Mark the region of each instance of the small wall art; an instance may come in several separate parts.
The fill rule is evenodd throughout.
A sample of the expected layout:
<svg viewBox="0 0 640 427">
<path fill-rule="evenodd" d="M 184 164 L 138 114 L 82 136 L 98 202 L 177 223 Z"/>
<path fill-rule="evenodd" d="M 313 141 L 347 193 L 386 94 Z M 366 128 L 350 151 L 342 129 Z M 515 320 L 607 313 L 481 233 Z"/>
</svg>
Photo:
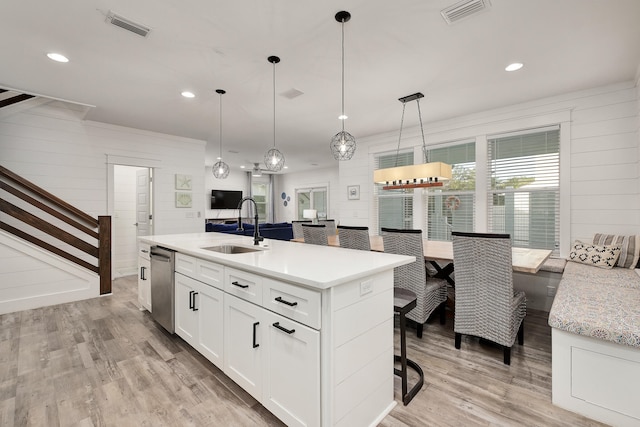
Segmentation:
<svg viewBox="0 0 640 427">
<path fill-rule="evenodd" d="M 179 174 L 175 174 L 175 189 L 178 190 L 191 190 L 192 188 L 192 176 L 190 175 Z"/>
<path fill-rule="evenodd" d="M 192 193 L 188 192 L 176 192 L 175 195 L 175 204 L 176 208 L 191 208 L 192 206 Z"/>
<path fill-rule="evenodd" d="M 348 195 L 348 200 L 359 200 L 360 198 L 360 186 L 358 185 L 352 185 L 347 187 Z"/>
</svg>

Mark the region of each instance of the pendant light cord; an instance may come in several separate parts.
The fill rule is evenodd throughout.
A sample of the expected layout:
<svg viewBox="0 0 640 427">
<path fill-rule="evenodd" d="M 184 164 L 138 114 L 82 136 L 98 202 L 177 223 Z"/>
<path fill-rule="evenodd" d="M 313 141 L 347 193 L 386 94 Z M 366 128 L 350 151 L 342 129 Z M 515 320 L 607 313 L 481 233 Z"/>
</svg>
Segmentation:
<svg viewBox="0 0 640 427">
<path fill-rule="evenodd" d="M 219 133 L 219 143 L 220 141 L 219 148 L 219 152 L 220 160 L 222 160 L 222 94 L 221 92 L 219 97 L 220 113 Z"/>
<path fill-rule="evenodd" d="M 424 132 L 421 114 L 420 104 L 420 100 L 419 98 L 415 101 L 417 101 L 418 113 L 419 119 L 422 138 L 422 146 L 424 161 L 426 163 L 428 163 L 428 158 Z"/>
<path fill-rule="evenodd" d="M 343 18 L 342 23 L 342 42 L 341 46 L 342 60 L 342 98 L 341 102 L 342 116 L 342 130 L 344 133 L 344 123 L 346 119 L 345 117 L 344 98 L 345 98 L 344 94 L 345 90 L 344 91 L 345 86 L 344 59 L 345 55 L 344 54 L 344 24 L 345 22 Z"/>
<path fill-rule="evenodd" d="M 398 161 L 400 146 L 402 134 L 403 125 L 405 112 L 406 106 L 406 102 L 403 102 L 403 107 L 401 119 L 400 129 L 397 147 L 396 154 L 395 163 L 394 167 L 398 167 Z"/>
<path fill-rule="evenodd" d="M 273 143 L 274 149 L 276 146 L 276 63 L 274 60 L 273 65 Z"/>
</svg>

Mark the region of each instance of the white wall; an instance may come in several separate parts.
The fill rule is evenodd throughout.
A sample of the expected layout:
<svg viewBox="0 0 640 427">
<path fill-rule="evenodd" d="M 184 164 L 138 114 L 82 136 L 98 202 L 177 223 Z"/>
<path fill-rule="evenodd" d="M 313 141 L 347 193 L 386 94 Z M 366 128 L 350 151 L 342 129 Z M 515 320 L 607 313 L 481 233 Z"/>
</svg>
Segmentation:
<svg viewBox="0 0 640 427">
<path fill-rule="evenodd" d="M 339 220 L 340 206 L 340 189 L 338 172 L 338 166 L 332 168 L 315 169 L 309 172 L 289 173 L 275 176 L 274 185 L 275 222 L 290 222 L 296 219 L 296 205 L 295 190 L 300 188 L 319 187 L 324 186 L 328 187 L 329 205 L 328 218 Z M 290 200 L 285 207 L 281 196 L 283 192 L 290 197 Z"/>
<path fill-rule="evenodd" d="M 640 233 L 639 114 L 639 89 L 633 81 L 558 96 L 425 125 L 426 140 L 428 145 L 514 130 L 525 129 L 567 120 L 563 134 L 569 141 L 568 159 L 566 150 L 561 153 L 561 172 L 569 190 L 561 191 L 562 205 L 571 207 L 566 213 L 563 231 L 566 235 L 565 241 L 569 243 L 575 239 L 590 239 L 595 232 L 618 233 Z M 375 226 L 371 201 L 373 156 L 377 152 L 395 150 L 398 133 L 388 133 L 359 139 L 356 154 L 352 160 L 340 164 L 339 175 L 340 210 L 339 217 L 343 222 L 355 217 L 365 225 Z M 404 129 L 402 147 L 420 146 L 419 128 Z M 359 202 L 346 201 L 346 186 L 360 184 L 361 198 Z M 484 225 L 476 226 L 481 230 Z"/>
<path fill-rule="evenodd" d="M 234 209 L 210 209 L 211 189 L 242 191 L 244 197 L 249 196 L 250 192 L 248 185 L 247 172 L 240 169 L 232 169 L 226 179 L 218 179 L 213 176 L 212 167 L 206 167 L 205 176 L 205 191 L 203 195 L 205 202 L 205 216 L 207 219 L 230 218 L 237 218 L 238 211 Z"/>
<path fill-rule="evenodd" d="M 2 165 L 71 204 L 93 216 L 113 214 L 109 210 L 108 187 L 109 161 L 116 164 L 124 160 L 129 165 L 154 163 L 154 233 L 159 234 L 198 232 L 203 230 L 204 197 L 193 197 L 193 208 L 175 208 L 175 174 L 192 175 L 193 195 L 204 195 L 204 166 L 205 142 L 201 141 L 83 120 L 76 109 L 58 100 L 28 109 L 10 109 L 0 112 L 0 160 Z M 46 274 L 25 274 L 13 253 L 9 260 L 0 255 L 0 275 L 12 278 L 12 286 L 19 287 L 23 285 L 19 280 L 29 280 L 33 290 L 39 286 L 43 292 L 53 294 L 59 291 L 50 282 Z M 59 292 L 67 292 L 61 287 Z"/>
</svg>

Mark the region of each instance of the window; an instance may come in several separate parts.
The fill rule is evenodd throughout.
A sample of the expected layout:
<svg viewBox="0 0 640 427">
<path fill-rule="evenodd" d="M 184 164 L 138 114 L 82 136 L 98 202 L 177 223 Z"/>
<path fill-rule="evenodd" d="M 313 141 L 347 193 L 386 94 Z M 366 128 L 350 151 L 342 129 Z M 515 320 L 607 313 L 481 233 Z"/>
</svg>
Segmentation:
<svg viewBox="0 0 640 427">
<path fill-rule="evenodd" d="M 513 246 L 544 249 L 550 249 L 557 253 L 559 245 L 559 162 L 560 136 L 559 127 L 556 127 L 498 136 L 488 138 L 488 214 L 489 228 L 490 232 L 508 233 L 512 236 Z"/>
<path fill-rule="evenodd" d="M 437 148 L 428 150 L 428 159 L 432 162 L 443 162 L 452 166 L 452 179 L 443 183 L 443 187 L 432 187 L 426 192 L 427 236 L 429 240 L 451 240 L 451 231 L 474 231 L 475 211 L 475 192 L 476 186 L 475 171 L 475 142 L 467 142 L 441 148 Z"/>
<path fill-rule="evenodd" d="M 268 205 L 269 183 L 258 180 L 254 180 L 252 183 L 252 189 L 251 194 L 256 203 L 258 216 L 260 223 L 264 223 L 268 221 Z"/>
<path fill-rule="evenodd" d="M 374 201 L 378 213 L 377 218 L 378 222 L 377 227 L 379 233 L 382 227 L 402 229 L 409 229 L 413 228 L 413 189 L 389 190 L 383 190 L 381 185 L 376 185 L 374 191 Z M 404 166 L 413 164 L 413 151 L 388 154 L 382 154 L 375 157 L 375 169 L 383 169 L 398 166 Z"/>
<path fill-rule="evenodd" d="M 318 219 L 327 219 L 328 212 L 327 199 L 327 187 L 321 187 L 315 188 L 296 189 L 297 205 L 297 220 L 303 220 L 303 210 L 308 209 L 312 209 L 316 210 Z"/>
</svg>

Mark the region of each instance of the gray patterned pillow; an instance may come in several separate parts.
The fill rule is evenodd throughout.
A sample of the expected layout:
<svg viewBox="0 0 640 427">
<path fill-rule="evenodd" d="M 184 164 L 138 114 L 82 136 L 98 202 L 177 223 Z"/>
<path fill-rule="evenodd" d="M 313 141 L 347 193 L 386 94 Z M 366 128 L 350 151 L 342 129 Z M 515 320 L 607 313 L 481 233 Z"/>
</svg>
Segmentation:
<svg viewBox="0 0 640 427">
<path fill-rule="evenodd" d="M 621 249 L 617 246 L 601 246 L 575 241 L 572 245 L 568 260 L 569 261 L 580 263 L 597 267 L 609 269 L 613 268 L 620 254 Z"/>
<path fill-rule="evenodd" d="M 640 235 L 633 235 L 625 236 L 621 235 L 601 234 L 599 233 L 594 235 L 593 244 L 600 245 L 609 246 L 611 245 L 620 246 L 621 250 L 616 266 L 633 269 L 638 264 L 640 256 Z"/>
</svg>

